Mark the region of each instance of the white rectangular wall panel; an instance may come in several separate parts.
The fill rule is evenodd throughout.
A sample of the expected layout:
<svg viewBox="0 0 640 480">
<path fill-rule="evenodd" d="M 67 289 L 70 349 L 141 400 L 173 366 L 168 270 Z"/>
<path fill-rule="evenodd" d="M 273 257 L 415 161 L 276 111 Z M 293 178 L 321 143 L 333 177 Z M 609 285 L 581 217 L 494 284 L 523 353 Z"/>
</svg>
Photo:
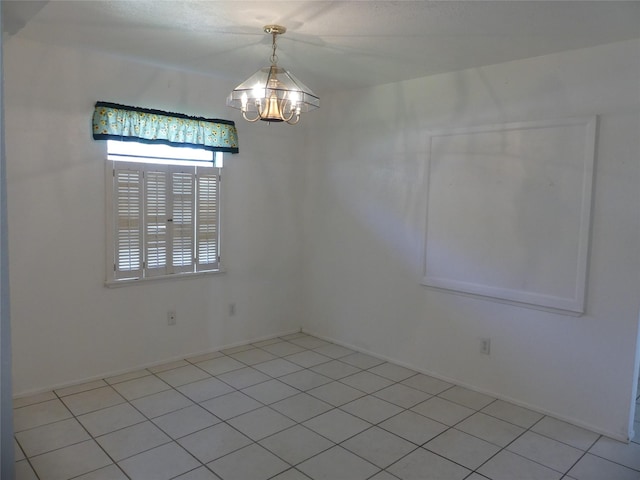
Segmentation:
<svg viewBox="0 0 640 480">
<path fill-rule="evenodd" d="M 596 124 L 596 117 L 515 123 L 433 132 L 429 135 L 428 157 L 427 213 L 423 284 L 462 293 L 480 295 L 502 301 L 515 302 L 536 308 L 551 309 L 578 316 L 584 312 Z"/>
</svg>

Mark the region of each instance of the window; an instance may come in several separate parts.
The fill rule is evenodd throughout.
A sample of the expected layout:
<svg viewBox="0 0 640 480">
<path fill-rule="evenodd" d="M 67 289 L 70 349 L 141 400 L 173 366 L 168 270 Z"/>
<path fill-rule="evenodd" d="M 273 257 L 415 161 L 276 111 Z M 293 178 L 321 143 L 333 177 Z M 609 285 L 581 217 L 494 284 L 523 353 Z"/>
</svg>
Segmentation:
<svg viewBox="0 0 640 480">
<path fill-rule="evenodd" d="M 108 194 L 108 248 L 107 283 L 114 283 L 145 279 L 220 271 L 220 234 L 219 230 L 220 208 L 220 176 L 222 153 L 204 150 L 108 140 L 107 190 Z"/>
</svg>

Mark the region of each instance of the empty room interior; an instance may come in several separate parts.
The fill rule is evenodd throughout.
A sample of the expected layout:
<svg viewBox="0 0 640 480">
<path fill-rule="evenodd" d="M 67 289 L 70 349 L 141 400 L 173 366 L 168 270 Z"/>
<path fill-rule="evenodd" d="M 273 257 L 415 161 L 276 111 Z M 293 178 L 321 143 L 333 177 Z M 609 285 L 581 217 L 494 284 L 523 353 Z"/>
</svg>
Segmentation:
<svg viewBox="0 0 640 480">
<path fill-rule="evenodd" d="M 49 480 L 486 479 L 640 479 L 640 67 L 640 1 L 2 1 L 2 256 L 0 346 L 2 478 Z M 120 131 L 126 117 L 142 122 L 148 116 L 213 130 L 211 134 L 163 141 L 166 130 L 144 137 L 141 128 Z M 132 153 L 132 145 L 152 146 L 193 147 L 211 156 L 183 168 L 152 163 L 166 154 Z M 160 176 L 168 213 L 153 213 Z M 258 70 L 270 79 L 255 87 L 251 76 Z M 176 212 L 190 201 L 194 220 Z M 195 193 L 178 192 L 183 179 Z"/>
</svg>

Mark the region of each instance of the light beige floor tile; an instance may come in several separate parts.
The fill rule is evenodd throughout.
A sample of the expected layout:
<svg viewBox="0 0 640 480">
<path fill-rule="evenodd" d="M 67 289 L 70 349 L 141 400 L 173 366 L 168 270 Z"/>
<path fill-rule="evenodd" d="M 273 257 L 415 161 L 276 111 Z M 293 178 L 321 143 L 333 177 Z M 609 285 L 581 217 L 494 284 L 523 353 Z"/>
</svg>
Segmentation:
<svg viewBox="0 0 640 480">
<path fill-rule="evenodd" d="M 457 430 L 453 429 L 449 429 L 424 445 L 426 449 L 473 470 L 477 468 L 498 452 L 500 448 L 490 443 Z"/>
<path fill-rule="evenodd" d="M 281 342 L 282 340 L 281 341 L 278 337 L 274 337 L 272 338 L 252 343 L 250 344 L 254 347 L 262 348 L 261 347 L 270 345 Z"/>
<path fill-rule="evenodd" d="M 93 471 L 75 478 L 72 480 L 128 480 L 126 476 L 118 466 L 114 464 Z"/>
<path fill-rule="evenodd" d="M 295 372 L 300 371 L 303 367 L 300 366 L 281 358 L 276 358 L 276 359 L 254 365 L 254 368 L 259 371 L 272 377 L 280 377 Z"/>
<path fill-rule="evenodd" d="M 307 349 L 317 349 L 321 347 L 325 347 L 331 345 L 331 343 L 314 337 L 309 336 L 307 337 L 302 337 L 289 340 L 292 343 Z"/>
<path fill-rule="evenodd" d="M 166 390 L 170 389 L 170 386 L 156 376 L 147 376 L 114 384 L 112 387 L 120 393 L 125 398 L 130 401 L 139 398 Z"/>
<path fill-rule="evenodd" d="M 362 372 L 343 378 L 340 381 L 350 386 L 369 394 L 390 386 L 393 382 L 388 379 L 372 373 L 369 371 L 362 371 Z"/>
<path fill-rule="evenodd" d="M 411 410 L 421 414 L 439 422 L 452 426 L 460 422 L 466 418 L 474 414 L 474 410 L 438 397 L 433 397 L 415 406 Z"/>
<path fill-rule="evenodd" d="M 89 440 L 84 442 L 73 445 L 37 456 L 30 459 L 34 469 L 41 480 L 66 480 L 111 464 L 112 462 L 109 458 L 93 440 Z"/>
<path fill-rule="evenodd" d="M 24 453 L 22 449 L 14 437 L 14 457 L 16 462 L 25 459 L 25 457 Z"/>
<path fill-rule="evenodd" d="M 309 480 L 309 477 L 298 470 L 294 468 L 292 468 L 272 478 L 272 480 Z"/>
<path fill-rule="evenodd" d="M 369 369 L 369 372 L 379 375 L 395 382 L 399 382 L 413 376 L 419 372 L 391 363 L 387 362 Z"/>
<path fill-rule="evenodd" d="M 262 383 L 248 387 L 242 390 L 242 392 L 267 405 L 297 394 L 301 392 L 300 391 L 286 384 L 275 379 L 273 379 Z"/>
<path fill-rule="evenodd" d="M 606 459 L 633 469 L 640 471 L 640 445 L 633 443 L 623 443 L 606 437 L 602 437 L 590 448 L 589 453 Z"/>
<path fill-rule="evenodd" d="M 271 360 L 277 358 L 276 356 L 262 349 L 258 348 L 254 348 L 237 353 L 229 355 L 235 359 L 247 365 L 253 365 Z"/>
<path fill-rule="evenodd" d="M 263 407 L 228 420 L 229 424 L 255 441 L 257 441 L 268 436 L 293 426 L 295 422 L 287 417 L 268 407 Z"/>
<path fill-rule="evenodd" d="M 323 385 L 307 391 L 307 393 L 334 406 L 339 406 L 347 403 L 365 395 L 365 393 L 342 383 L 336 381 Z"/>
<path fill-rule="evenodd" d="M 209 470 L 205 466 L 198 468 L 179 476 L 174 479 L 176 480 L 219 480 L 219 477 L 214 474 Z"/>
<path fill-rule="evenodd" d="M 601 480 L 605 479 L 626 480 L 640 480 L 640 472 L 599 457 L 586 453 L 568 473 L 569 476 L 578 480 Z"/>
<path fill-rule="evenodd" d="M 205 463 L 212 461 L 234 451 L 244 447 L 252 443 L 250 439 L 225 423 L 221 423 L 204 429 L 182 438 L 177 442 L 204 464 Z"/>
<path fill-rule="evenodd" d="M 334 408 L 331 405 L 305 393 L 300 394 L 290 397 L 270 405 L 270 407 L 297 422 L 303 422 L 309 419 Z"/>
<path fill-rule="evenodd" d="M 464 388 L 464 387 L 455 386 L 439 394 L 440 397 L 474 410 L 479 410 L 485 407 L 494 401 L 495 401 L 495 398 L 487 395 Z"/>
<path fill-rule="evenodd" d="M 264 350 L 274 355 L 279 356 L 283 356 L 290 355 L 301 352 L 305 351 L 304 348 L 289 342 L 285 341 L 280 341 L 280 342 L 261 347 Z"/>
<path fill-rule="evenodd" d="M 87 430 L 94 437 L 108 433 L 146 420 L 144 416 L 129 404 L 125 403 L 87 414 L 78 417 L 78 419 Z"/>
<path fill-rule="evenodd" d="M 499 446 L 503 447 L 507 445 L 524 432 L 523 428 L 481 413 L 476 413 L 456 425 L 456 429 L 485 440 Z"/>
<path fill-rule="evenodd" d="M 471 472 L 467 469 L 448 460 L 423 449 L 419 448 L 388 468 L 389 472 L 405 480 L 462 480 Z M 519 477 L 514 477 L 512 480 Z"/>
<path fill-rule="evenodd" d="M 497 400 L 484 408 L 483 407 L 482 412 L 508 422 L 524 428 L 529 428 L 545 416 L 544 415 L 522 407 L 501 400 Z"/>
<path fill-rule="evenodd" d="M 186 384 L 205 379 L 210 378 L 210 375 L 198 367 L 188 364 L 188 365 L 158 373 L 157 376 L 170 385 L 174 387 L 178 387 Z"/>
<path fill-rule="evenodd" d="M 379 424 L 380 427 L 416 444 L 417 445 L 422 445 L 447 429 L 447 426 L 418 414 L 410 411 L 405 411 Z"/>
<path fill-rule="evenodd" d="M 380 364 L 385 363 L 385 361 L 376 357 L 359 352 L 357 352 L 341 358 L 341 361 L 357 367 L 363 369 L 368 369 Z"/>
<path fill-rule="evenodd" d="M 311 336 L 301 331 L 300 331 L 298 332 L 297 332 L 281 336 L 280 338 L 284 340 L 289 340 L 299 338 L 307 337 Z"/>
<path fill-rule="evenodd" d="M 132 480 L 167 480 L 194 469 L 198 467 L 199 463 L 190 455 L 176 444 L 172 442 L 147 451 L 119 462 L 120 466 Z"/>
<path fill-rule="evenodd" d="M 221 422 L 218 418 L 198 405 L 194 405 L 189 407 L 166 414 L 153 419 L 153 422 L 172 438 L 177 439 Z"/>
<path fill-rule="evenodd" d="M 190 363 L 195 364 L 216 358 L 222 357 L 225 355 L 221 352 L 217 351 L 213 352 L 210 352 L 192 356 L 193 357 L 188 357 L 187 359 Z"/>
<path fill-rule="evenodd" d="M 379 468 L 355 455 L 339 446 L 336 446 L 298 465 L 297 468 L 315 480 L 334 480 L 338 479 L 361 480 L 367 479 L 377 472 Z"/>
<path fill-rule="evenodd" d="M 14 409 L 14 430 L 17 432 L 24 430 L 70 418 L 72 414 L 60 400 L 55 399 Z"/>
<path fill-rule="evenodd" d="M 398 383 L 375 392 L 372 395 L 404 408 L 410 408 L 424 401 L 431 397 L 431 395 L 422 391 L 415 389 L 399 383 Z"/>
<path fill-rule="evenodd" d="M 145 369 L 141 370 L 138 370 L 119 375 L 110 377 L 105 379 L 107 383 L 112 385 L 114 384 L 123 382 L 143 377 L 151 375 L 151 372 Z"/>
<path fill-rule="evenodd" d="M 216 378 L 209 378 L 207 379 L 198 381 L 178 387 L 177 390 L 182 393 L 193 401 L 200 402 L 211 399 L 218 396 L 233 392 L 234 388 L 227 384 Z"/>
<path fill-rule="evenodd" d="M 559 480 L 562 476 L 562 474 L 525 458 L 505 450 L 503 450 L 478 469 L 478 473 L 486 476 L 494 480 L 512 480 L 517 479 L 540 480 Z"/>
<path fill-rule="evenodd" d="M 77 443 L 90 440 L 90 437 L 80 423 L 76 419 L 72 418 L 19 432 L 15 435 L 26 455 L 30 457 L 38 455 Z"/>
<path fill-rule="evenodd" d="M 333 381 L 329 378 L 306 369 L 280 377 L 279 380 L 299 390 L 306 391 L 331 382 Z"/>
<path fill-rule="evenodd" d="M 59 397 L 63 397 L 69 395 L 79 393 L 97 388 L 106 386 L 108 384 L 103 380 L 98 380 L 89 382 L 76 385 L 60 389 L 55 390 L 55 392 Z"/>
<path fill-rule="evenodd" d="M 256 443 L 234 452 L 226 456 L 207 464 L 208 467 L 225 480 L 265 480 L 290 468 L 289 465 Z"/>
<path fill-rule="evenodd" d="M 351 365 L 341 362 L 338 360 L 334 360 L 315 366 L 310 369 L 315 372 L 326 376 L 335 380 L 360 372 L 360 369 Z"/>
<path fill-rule="evenodd" d="M 49 391 L 41 393 L 22 397 L 14 398 L 13 403 L 13 408 L 18 408 L 43 402 L 51 400 L 55 400 L 58 398 L 53 391 Z"/>
<path fill-rule="evenodd" d="M 532 431 L 570 445 L 581 450 L 588 450 L 598 439 L 599 435 L 584 429 L 553 418 L 546 416 L 531 428 Z"/>
<path fill-rule="evenodd" d="M 23 460 L 15 462 L 15 480 L 38 480 L 37 476 L 31 467 L 27 460 Z"/>
<path fill-rule="evenodd" d="M 370 478 L 369 480 L 396 480 L 399 478 L 395 476 L 394 476 L 389 473 L 385 471 L 382 471 Z"/>
<path fill-rule="evenodd" d="M 318 353 L 325 355 L 332 358 L 336 359 L 355 353 L 355 351 L 345 347 L 338 345 L 334 344 L 330 344 L 313 349 Z"/>
<path fill-rule="evenodd" d="M 193 405 L 193 402 L 177 391 L 172 389 L 150 395 L 131 401 L 132 405 L 149 418 L 153 418 L 183 408 Z"/>
<path fill-rule="evenodd" d="M 171 441 L 170 438 L 151 422 L 147 421 L 105 435 L 97 438 L 96 440 L 112 459 L 119 461 L 155 447 L 162 445 Z"/>
<path fill-rule="evenodd" d="M 292 362 L 305 368 L 309 368 L 332 360 L 331 358 L 309 350 L 305 350 L 305 351 L 284 357 L 288 360 Z"/>
<path fill-rule="evenodd" d="M 297 425 L 265 438 L 258 443 L 293 466 L 319 453 L 332 447 L 334 443 L 305 427 L 300 425 Z"/>
<path fill-rule="evenodd" d="M 148 368 L 149 371 L 156 374 L 181 367 L 187 366 L 190 364 L 186 360 L 182 359 L 181 360 L 177 360 L 152 367 Z"/>
<path fill-rule="evenodd" d="M 266 381 L 271 379 L 269 376 L 251 367 L 246 367 L 218 375 L 219 379 L 232 386 L 237 389 L 240 389 Z"/>
<path fill-rule="evenodd" d="M 226 420 L 264 406 L 260 403 L 241 392 L 234 392 L 226 395 L 219 396 L 201 403 L 200 405 L 222 420 Z"/>
<path fill-rule="evenodd" d="M 63 397 L 62 400 L 65 404 L 72 412 L 76 416 L 120 404 L 125 402 L 124 398 L 120 395 L 110 386 L 99 388 L 82 392 Z"/>
<path fill-rule="evenodd" d="M 437 395 L 454 386 L 454 385 L 445 381 L 423 374 L 418 374 L 401 381 L 402 384 L 433 395 Z"/>
<path fill-rule="evenodd" d="M 402 408 L 390 403 L 370 395 L 362 397 L 340 407 L 341 409 L 358 417 L 372 424 L 377 424 L 403 411 Z"/>
<path fill-rule="evenodd" d="M 564 473 L 585 453 L 581 450 L 577 449 L 568 445 L 530 431 L 525 433 L 508 446 L 507 449 L 524 457 L 542 464 L 557 471 Z"/>
<path fill-rule="evenodd" d="M 255 348 L 250 344 L 242 344 L 244 345 L 240 345 L 222 350 L 222 351 L 225 355 L 229 355 L 241 352 Z"/>
<path fill-rule="evenodd" d="M 222 356 L 201 362 L 196 366 L 204 370 L 212 375 L 219 375 L 235 370 L 246 367 L 246 365 L 230 357 L 226 356 Z"/>
<path fill-rule="evenodd" d="M 385 468 L 406 455 L 416 448 L 414 444 L 377 427 L 373 427 L 353 437 L 342 443 L 341 446 L 350 451 L 381 468 Z"/>
<path fill-rule="evenodd" d="M 371 427 L 371 424 L 348 413 L 342 411 L 338 409 L 334 409 L 313 418 L 303 423 L 303 425 L 334 442 L 339 443 Z"/>
</svg>

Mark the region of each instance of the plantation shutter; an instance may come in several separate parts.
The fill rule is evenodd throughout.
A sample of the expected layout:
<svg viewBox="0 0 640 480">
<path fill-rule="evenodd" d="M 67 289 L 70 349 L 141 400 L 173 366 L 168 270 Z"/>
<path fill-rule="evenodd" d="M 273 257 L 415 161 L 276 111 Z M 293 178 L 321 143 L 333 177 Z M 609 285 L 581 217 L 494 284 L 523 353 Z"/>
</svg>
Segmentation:
<svg viewBox="0 0 640 480">
<path fill-rule="evenodd" d="M 212 169 L 198 169 L 197 180 L 197 208 L 198 222 L 196 236 L 197 259 L 196 264 L 196 271 L 212 270 L 218 267 L 219 261 L 219 233 L 218 229 L 219 223 L 219 174 Z"/>
<path fill-rule="evenodd" d="M 114 183 L 115 239 L 114 275 L 116 279 L 137 278 L 141 277 L 143 268 L 142 257 L 143 220 L 142 215 L 142 171 L 133 167 L 114 168 L 113 179 Z"/>
<path fill-rule="evenodd" d="M 146 230 L 145 235 L 146 271 L 148 277 L 167 274 L 167 263 L 169 247 L 169 239 L 167 229 L 169 207 L 168 202 L 168 169 L 160 167 L 145 171 L 144 177 L 145 193 L 144 197 L 145 205 L 144 204 Z"/>
<path fill-rule="evenodd" d="M 171 253 L 171 273 L 193 272 L 193 267 L 195 259 L 194 248 L 195 220 L 195 186 L 193 168 L 189 170 L 173 167 L 171 173 L 171 190 L 172 216 L 169 225 L 172 240 Z"/>
</svg>

